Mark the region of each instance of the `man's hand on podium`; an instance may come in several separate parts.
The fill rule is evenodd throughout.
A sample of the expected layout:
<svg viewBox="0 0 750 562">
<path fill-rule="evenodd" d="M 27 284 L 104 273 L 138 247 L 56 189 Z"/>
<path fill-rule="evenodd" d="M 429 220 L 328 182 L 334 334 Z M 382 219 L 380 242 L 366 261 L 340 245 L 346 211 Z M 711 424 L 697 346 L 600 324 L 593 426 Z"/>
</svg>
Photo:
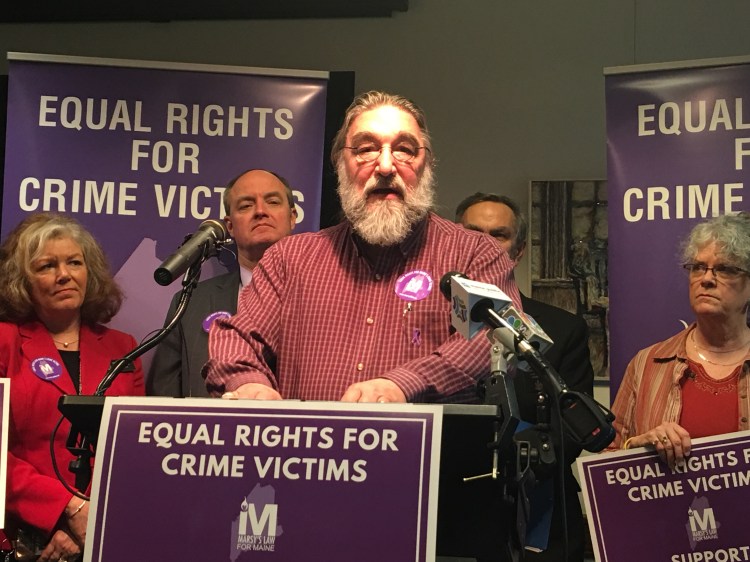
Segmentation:
<svg viewBox="0 0 750 562">
<path fill-rule="evenodd" d="M 346 402 L 375 402 L 384 403 L 388 402 L 401 403 L 406 403 L 406 398 L 402 390 L 393 382 L 387 379 L 381 378 L 378 378 L 351 385 L 342 396 L 341 401 Z"/>
<path fill-rule="evenodd" d="M 282 400 L 281 396 L 277 391 L 270 387 L 259 383 L 249 383 L 239 386 L 235 391 L 227 392 L 222 395 L 222 399 L 248 399 L 271 400 Z"/>
</svg>

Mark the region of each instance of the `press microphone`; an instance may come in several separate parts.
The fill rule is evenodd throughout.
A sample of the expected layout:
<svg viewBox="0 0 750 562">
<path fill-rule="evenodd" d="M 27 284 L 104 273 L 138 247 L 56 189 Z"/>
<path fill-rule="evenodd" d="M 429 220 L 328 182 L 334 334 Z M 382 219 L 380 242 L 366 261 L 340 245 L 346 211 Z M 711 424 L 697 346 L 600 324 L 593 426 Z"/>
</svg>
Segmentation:
<svg viewBox="0 0 750 562">
<path fill-rule="evenodd" d="M 202 222 L 197 231 L 193 234 L 170 256 L 154 271 L 154 278 L 157 283 L 163 286 L 169 285 L 184 273 L 187 269 L 219 244 L 224 242 L 229 238 L 229 234 L 223 222 L 211 218 Z"/>
<path fill-rule="evenodd" d="M 494 285 L 471 280 L 462 273 L 453 271 L 442 276 L 440 283 L 440 291 L 451 303 L 451 324 L 465 339 L 471 339 L 478 331 L 486 325 L 490 326 L 493 330 L 504 329 L 503 346 L 518 352 L 516 340 L 521 339 L 526 341 L 538 351 L 543 353 L 553 344 L 552 340 L 533 318 L 517 310 L 508 295 Z"/>
<path fill-rule="evenodd" d="M 511 301 L 507 295 L 495 286 L 474 281 L 459 272 L 449 272 L 442 277 L 440 283 L 441 292 L 451 303 L 451 324 L 464 338 L 470 339 L 491 320 L 488 316 L 489 311 L 499 310 L 509 305 Z"/>
<path fill-rule="evenodd" d="M 611 424 L 615 417 L 611 412 L 585 393 L 569 390 L 559 375 L 542 354 L 553 343 L 540 326 L 527 315 L 520 313 L 513 307 L 511 299 L 495 286 L 470 280 L 461 272 L 448 272 L 441 278 L 440 287 L 442 294 L 451 301 L 452 325 L 465 337 L 470 338 L 485 324 L 492 330 L 492 337 L 507 349 L 515 352 L 519 358 L 525 360 L 536 373 L 544 373 L 558 402 L 567 434 L 582 448 L 590 452 L 600 452 L 615 438 L 615 431 Z"/>
</svg>

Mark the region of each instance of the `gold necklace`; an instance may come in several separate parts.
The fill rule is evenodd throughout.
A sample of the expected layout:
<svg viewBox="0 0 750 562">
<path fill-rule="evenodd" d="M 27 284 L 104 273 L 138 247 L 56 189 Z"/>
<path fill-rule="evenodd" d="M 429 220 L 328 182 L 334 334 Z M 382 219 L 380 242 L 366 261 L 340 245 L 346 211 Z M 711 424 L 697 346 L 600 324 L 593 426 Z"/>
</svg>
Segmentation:
<svg viewBox="0 0 750 562">
<path fill-rule="evenodd" d="M 748 342 L 745 343 L 736 348 L 729 350 L 714 350 L 698 345 L 695 336 L 695 330 L 691 334 L 692 341 L 695 347 L 715 354 L 719 354 L 732 353 L 737 351 L 742 350 L 748 347 Z"/>
<path fill-rule="evenodd" d="M 57 343 L 61 345 L 66 349 L 71 345 L 79 341 L 79 339 L 76 339 L 69 342 L 65 342 L 57 340 L 53 338 L 53 342 Z"/>
<path fill-rule="evenodd" d="M 691 334 L 693 346 L 698 356 L 701 360 L 717 366 L 731 366 L 739 364 L 743 362 L 744 358 L 727 363 L 713 361 L 701 353 L 700 349 L 712 353 L 720 354 L 740 351 L 744 351 L 748 344 L 747 342 L 743 346 L 730 350 L 715 351 L 708 349 L 699 347 L 695 338 L 695 330 Z"/>
</svg>

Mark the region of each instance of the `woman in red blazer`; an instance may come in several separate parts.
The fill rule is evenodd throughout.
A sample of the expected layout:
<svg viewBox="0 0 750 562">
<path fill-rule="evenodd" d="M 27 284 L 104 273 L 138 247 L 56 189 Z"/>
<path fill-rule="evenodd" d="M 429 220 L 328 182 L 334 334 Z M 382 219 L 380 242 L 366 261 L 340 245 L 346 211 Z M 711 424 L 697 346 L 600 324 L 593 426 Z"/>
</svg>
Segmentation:
<svg viewBox="0 0 750 562">
<path fill-rule="evenodd" d="M 70 492 L 55 475 L 50 452 L 50 435 L 60 416 L 57 406 L 60 396 L 71 394 L 93 394 L 113 359 L 122 357 L 137 345 L 132 336 L 103 326 L 119 311 L 123 295 L 112 278 L 102 248 L 76 220 L 55 214 L 42 213 L 29 216 L 12 231 L 0 248 L 0 287 L 4 288 L 0 301 L 0 376 L 10 379 L 10 419 L 6 513 L 8 521 L 7 532 L 11 537 L 19 530 L 44 538 L 39 558 L 41 562 L 74 560 L 84 548 L 89 504 Z M 142 367 L 138 361 L 133 371 L 121 373 L 107 391 L 107 395 L 144 395 Z M 70 487 L 74 488 L 75 475 L 68 470 L 68 463 L 74 459 L 65 444 L 71 425 L 65 420 L 56 433 L 54 447 L 57 465 Z"/>
</svg>

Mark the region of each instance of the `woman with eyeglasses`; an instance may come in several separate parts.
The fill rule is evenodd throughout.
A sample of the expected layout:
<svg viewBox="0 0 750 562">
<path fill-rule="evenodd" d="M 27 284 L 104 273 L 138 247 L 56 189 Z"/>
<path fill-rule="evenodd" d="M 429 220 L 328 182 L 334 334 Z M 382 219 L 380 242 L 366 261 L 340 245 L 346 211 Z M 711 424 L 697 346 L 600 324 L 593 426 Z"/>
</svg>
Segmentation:
<svg viewBox="0 0 750 562">
<path fill-rule="evenodd" d="M 750 329 L 746 320 L 750 296 L 750 213 L 721 216 L 696 225 L 683 244 L 684 267 L 688 276 L 690 304 L 697 321 L 673 337 L 639 351 L 629 364 L 613 405 L 617 437 L 610 448 L 653 447 L 670 467 L 682 465 L 690 451 L 692 438 L 707 436 L 749 429 L 750 405 L 748 382 L 750 367 Z"/>
</svg>

